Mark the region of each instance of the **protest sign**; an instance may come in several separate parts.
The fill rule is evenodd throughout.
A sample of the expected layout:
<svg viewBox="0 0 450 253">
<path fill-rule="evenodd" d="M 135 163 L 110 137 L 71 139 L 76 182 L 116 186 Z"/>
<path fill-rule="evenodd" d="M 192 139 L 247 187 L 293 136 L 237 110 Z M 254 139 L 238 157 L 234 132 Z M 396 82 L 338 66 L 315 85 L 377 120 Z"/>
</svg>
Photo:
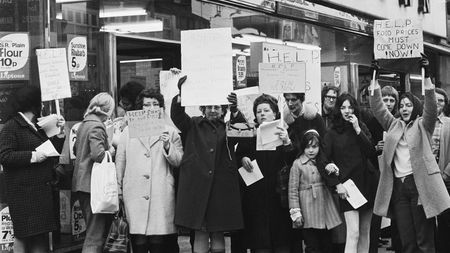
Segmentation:
<svg viewBox="0 0 450 253">
<path fill-rule="evenodd" d="M 182 31 L 181 35 L 182 71 L 189 76 L 182 87 L 181 97 L 181 102 L 183 106 L 200 105 L 213 105 L 228 104 L 227 95 L 233 91 L 233 81 L 231 35 L 231 28 L 217 28 L 215 29 L 206 29 Z"/>
<path fill-rule="evenodd" d="M 158 135 L 165 131 L 165 126 L 164 121 L 161 117 L 162 112 L 160 108 L 156 109 L 128 111 L 126 115 L 128 120 L 129 133 L 129 137 L 132 138 L 146 137 Z"/>
<path fill-rule="evenodd" d="M 374 53 L 375 59 L 391 59 L 410 58 L 421 57 L 420 53 L 423 53 L 423 40 L 422 25 L 420 21 L 416 19 L 407 19 L 383 20 L 374 20 Z"/>
<path fill-rule="evenodd" d="M 261 93 L 273 93 L 277 94 L 284 93 L 298 93 L 305 92 L 306 78 L 306 66 L 305 62 L 295 62 L 291 63 L 259 63 L 259 85 Z"/>
<path fill-rule="evenodd" d="M 41 89 L 42 101 L 46 101 L 64 98 L 71 97 L 71 93 L 68 70 L 67 63 L 66 52 L 66 48 L 52 48 L 48 49 L 36 49 L 36 53 L 38 61 L 39 74 L 40 82 Z"/>
<path fill-rule="evenodd" d="M 254 125 L 255 116 L 253 110 L 253 104 L 255 99 L 260 95 L 259 92 L 259 87 L 250 87 L 248 88 L 240 89 L 233 91 L 236 93 L 237 99 L 237 105 L 239 110 L 243 115 L 246 120 L 249 124 Z"/>
<path fill-rule="evenodd" d="M 28 33 L 10 33 L 0 32 L 0 80 L 29 80 L 29 37 Z"/>
</svg>

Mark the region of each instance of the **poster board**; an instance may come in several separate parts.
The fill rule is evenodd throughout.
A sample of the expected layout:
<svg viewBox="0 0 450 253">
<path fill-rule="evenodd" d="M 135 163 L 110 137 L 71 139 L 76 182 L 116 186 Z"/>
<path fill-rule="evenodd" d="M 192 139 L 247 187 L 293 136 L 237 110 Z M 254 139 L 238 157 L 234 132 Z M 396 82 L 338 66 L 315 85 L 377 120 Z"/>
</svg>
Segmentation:
<svg viewBox="0 0 450 253">
<path fill-rule="evenodd" d="M 405 19 L 377 20 L 374 21 L 374 55 L 375 59 L 390 59 L 413 58 L 419 58 L 423 52 L 423 35 L 421 22 L 417 19 L 411 19 L 407 18 Z"/>
<path fill-rule="evenodd" d="M 161 119 L 162 110 L 158 108 L 158 109 L 128 111 L 126 115 L 128 121 L 129 133 L 129 137 L 132 138 L 146 137 L 158 135 L 165 131 L 165 124 L 163 119 Z"/>
<path fill-rule="evenodd" d="M 291 63 L 259 63 L 259 82 L 260 92 L 263 93 L 275 94 L 282 93 L 304 93 L 306 84 L 306 62 L 293 62 Z"/>
<path fill-rule="evenodd" d="M 47 101 L 71 97 L 71 93 L 67 63 L 66 50 L 65 48 L 51 48 L 47 49 L 36 49 L 36 53 L 38 61 L 39 74 L 40 82 L 41 89 L 42 101 Z"/>
<path fill-rule="evenodd" d="M 187 74 L 188 78 L 182 87 L 181 98 L 181 102 L 183 106 L 203 105 L 215 105 L 228 104 L 227 95 L 233 91 L 233 81 L 231 32 L 231 28 L 217 28 L 213 29 L 206 29 L 181 31 L 181 44 L 182 66 L 183 73 Z"/>
</svg>

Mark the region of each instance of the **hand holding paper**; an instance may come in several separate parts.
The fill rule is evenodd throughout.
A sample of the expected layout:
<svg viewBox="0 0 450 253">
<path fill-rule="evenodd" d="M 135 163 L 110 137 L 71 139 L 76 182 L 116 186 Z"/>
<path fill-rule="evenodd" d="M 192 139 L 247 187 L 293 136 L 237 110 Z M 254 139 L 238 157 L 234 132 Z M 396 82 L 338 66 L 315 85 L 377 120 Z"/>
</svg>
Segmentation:
<svg viewBox="0 0 450 253">
<path fill-rule="evenodd" d="M 264 177 L 256 161 L 256 160 L 251 161 L 251 162 L 253 169 L 251 172 L 248 171 L 242 167 L 238 170 L 246 185 L 247 186 L 248 186 L 258 181 Z"/>
<path fill-rule="evenodd" d="M 48 157 L 50 157 L 59 156 L 60 154 L 58 153 L 53 145 L 50 140 L 48 140 L 46 141 L 36 148 L 36 151 L 44 154 Z"/>
<path fill-rule="evenodd" d="M 348 179 L 347 181 L 342 184 L 347 191 L 348 197 L 346 198 L 348 202 L 352 205 L 352 207 L 356 209 L 367 203 L 367 200 L 360 191 L 355 184 L 351 179 Z"/>
<path fill-rule="evenodd" d="M 38 123 L 37 124 L 45 131 L 46 135 L 50 138 L 60 133 L 61 130 L 59 125 L 64 124 L 65 122 L 63 118 L 62 120 L 55 114 L 51 114 L 51 115 L 44 117 L 38 119 Z"/>
</svg>

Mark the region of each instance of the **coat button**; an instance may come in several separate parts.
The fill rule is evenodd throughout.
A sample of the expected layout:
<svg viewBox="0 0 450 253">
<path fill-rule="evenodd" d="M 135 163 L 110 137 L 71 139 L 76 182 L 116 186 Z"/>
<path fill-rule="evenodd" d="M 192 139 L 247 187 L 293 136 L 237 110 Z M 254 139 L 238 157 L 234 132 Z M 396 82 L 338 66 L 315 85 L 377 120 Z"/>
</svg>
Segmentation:
<svg viewBox="0 0 450 253">
<path fill-rule="evenodd" d="M 209 172 L 209 175 L 213 175 L 211 174 L 213 173 L 212 170 L 209 170 L 208 174 Z"/>
<path fill-rule="evenodd" d="M 143 175 L 143 178 L 144 176 L 147 180 L 148 179 L 151 177 L 149 175 Z"/>
<path fill-rule="evenodd" d="M 212 148 L 208 151 L 212 153 L 214 152 L 214 149 Z"/>
<path fill-rule="evenodd" d="M 149 200 L 149 196 L 143 196 L 143 197 L 145 200 Z"/>
</svg>

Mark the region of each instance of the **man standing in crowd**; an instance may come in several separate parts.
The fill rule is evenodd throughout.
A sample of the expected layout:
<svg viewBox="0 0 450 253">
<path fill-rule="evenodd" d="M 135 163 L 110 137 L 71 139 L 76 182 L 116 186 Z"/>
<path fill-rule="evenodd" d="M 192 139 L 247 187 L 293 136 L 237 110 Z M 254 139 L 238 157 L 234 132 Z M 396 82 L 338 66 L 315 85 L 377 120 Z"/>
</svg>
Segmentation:
<svg viewBox="0 0 450 253">
<path fill-rule="evenodd" d="M 331 126 L 332 116 L 332 112 L 335 106 L 336 100 L 339 94 L 339 88 L 335 86 L 331 85 L 327 85 L 329 86 L 325 86 L 322 90 L 322 100 L 323 104 L 322 109 L 322 117 L 325 123 L 326 130 L 327 128 L 328 130 Z"/>
<path fill-rule="evenodd" d="M 448 190 L 450 190 L 450 154 L 449 156 L 450 148 L 450 118 L 445 116 L 442 109 L 448 104 L 448 97 L 445 91 L 440 88 L 435 88 L 436 96 L 436 101 L 438 113 L 438 117 L 436 123 L 431 142 L 432 147 L 432 151 L 437 161 L 444 181 Z M 447 237 L 450 233 L 450 212 L 448 210 L 437 217 L 438 227 L 436 236 L 437 242 L 437 252 L 442 253 L 447 252 L 450 248 L 450 242 Z"/>
</svg>

